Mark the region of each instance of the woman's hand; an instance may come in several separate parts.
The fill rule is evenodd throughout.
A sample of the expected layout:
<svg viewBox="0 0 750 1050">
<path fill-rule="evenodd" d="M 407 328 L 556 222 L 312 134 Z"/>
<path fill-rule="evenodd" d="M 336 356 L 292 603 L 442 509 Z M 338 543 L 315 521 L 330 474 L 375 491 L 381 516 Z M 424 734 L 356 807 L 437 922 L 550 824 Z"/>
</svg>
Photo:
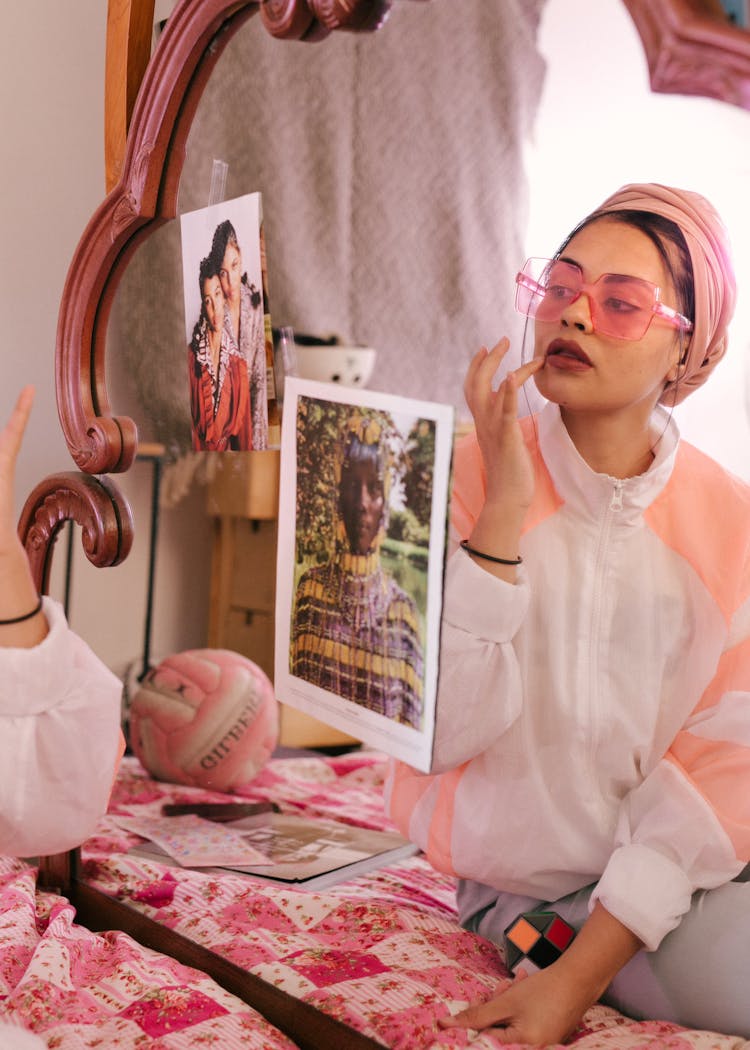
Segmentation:
<svg viewBox="0 0 750 1050">
<path fill-rule="evenodd" d="M 543 367 L 543 359 L 535 359 L 508 373 L 497 389 L 493 389 L 493 379 L 509 348 L 509 341 L 504 338 L 490 351 L 483 347 L 471 361 L 464 386 L 465 397 L 474 419 L 477 438 L 485 467 L 486 481 L 485 502 L 469 538 L 472 547 L 489 555 L 512 560 L 517 556 L 523 520 L 534 496 L 534 467 L 525 443 L 518 419 L 518 389 L 535 373 Z M 475 558 L 476 563 L 494 575 L 509 582 L 515 581 L 515 568 Z"/>
<path fill-rule="evenodd" d="M 508 507 L 517 507 L 525 511 L 532 501 L 534 489 L 534 473 L 518 421 L 518 390 L 535 373 L 543 367 L 543 359 L 537 358 L 508 373 L 495 391 L 492 386 L 493 379 L 509 348 L 508 338 L 502 338 L 490 352 L 484 346 L 475 356 L 470 365 L 464 385 L 466 401 L 472 413 L 487 475 L 487 500 L 491 503 L 499 499 Z"/>
<path fill-rule="evenodd" d="M 14 513 L 14 486 L 15 466 L 34 398 L 34 390 L 31 386 L 22 389 L 10 418 L 0 433 L 0 558 L 16 555 L 21 545 L 17 535 Z"/>
<path fill-rule="evenodd" d="M 586 1010 L 592 1004 L 571 985 L 563 972 L 556 972 L 554 965 L 529 976 L 521 975 L 490 999 L 470 1006 L 453 1017 L 441 1018 L 438 1023 L 444 1028 L 498 1029 L 497 1040 L 504 1044 L 526 1044 L 544 1046 L 563 1042 L 572 1035 Z"/>
<path fill-rule="evenodd" d="M 617 973 L 643 946 L 637 936 L 612 915 L 597 901 L 578 934 L 563 954 L 547 968 L 505 986 L 488 1001 L 473 1005 L 453 1017 L 439 1020 L 442 1027 L 500 1028 L 500 1043 L 552 1044 L 562 1042 L 572 1034 L 588 1008 L 602 996 Z"/>
<path fill-rule="evenodd" d="M 0 622 L 22 616 L 34 609 L 38 599 L 25 550 L 18 536 L 14 513 L 14 483 L 16 462 L 33 403 L 34 389 L 26 386 L 21 392 L 9 420 L 0 432 Z M 39 643 L 47 634 L 47 621 L 41 610 L 36 616 L 18 623 L 0 623 L 0 646 L 29 648 Z"/>
</svg>

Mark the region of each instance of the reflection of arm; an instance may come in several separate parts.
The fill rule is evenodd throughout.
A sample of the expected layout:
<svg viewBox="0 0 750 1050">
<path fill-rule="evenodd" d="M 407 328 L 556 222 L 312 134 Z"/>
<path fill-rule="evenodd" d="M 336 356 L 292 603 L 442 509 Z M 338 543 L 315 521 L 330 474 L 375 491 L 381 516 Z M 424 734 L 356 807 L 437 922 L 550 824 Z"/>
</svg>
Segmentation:
<svg viewBox="0 0 750 1050">
<path fill-rule="evenodd" d="M 0 646 L 7 647 L 30 648 L 42 641 L 47 633 L 47 626 L 43 611 L 28 617 L 38 603 L 38 595 L 31 573 L 28 560 L 17 531 L 14 509 L 14 488 L 16 461 L 30 413 L 34 394 L 33 388 L 27 386 L 22 391 L 8 420 L 0 431 L 0 620 L 6 621 L 0 626 Z"/>
<path fill-rule="evenodd" d="M 21 394 L 9 421 L 0 431 L 0 619 L 11 622 L 0 624 L 0 853 L 21 856 L 62 851 L 77 845 L 92 832 L 96 820 L 104 812 L 115 772 L 119 743 L 120 683 L 69 629 L 60 606 L 46 598 L 40 611 L 26 618 L 35 609 L 38 597 L 27 558 L 16 529 L 13 511 L 13 486 L 16 461 L 34 392 L 28 387 Z"/>
</svg>

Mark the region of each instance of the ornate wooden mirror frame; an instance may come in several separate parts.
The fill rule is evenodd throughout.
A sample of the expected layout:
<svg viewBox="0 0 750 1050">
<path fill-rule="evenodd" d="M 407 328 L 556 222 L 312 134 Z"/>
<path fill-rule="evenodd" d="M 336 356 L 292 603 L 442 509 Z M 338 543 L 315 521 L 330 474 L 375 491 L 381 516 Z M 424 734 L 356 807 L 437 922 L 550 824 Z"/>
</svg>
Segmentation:
<svg viewBox="0 0 750 1050">
<path fill-rule="evenodd" d="M 137 446 L 136 426 L 130 418 L 113 415 L 105 385 L 106 326 L 118 281 L 134 250 L 153 229 L 176 216 L 178 188 L 189 130 L 205 84 L 226 43 L 245 21 L 258 12 L 268 32 L 279 38 L 317 40 L 334 30 L 371 31 L 379 27 L 389 13 L 392 0 L 178 0 L 151 61 L 142 41 L 150 37 L 153 0 L 120 4 L 129 19 L 140 17 L 139 49 L 122 51 L 116 41 L 128 38 L 127 28 L 109 38 L 108 68 L 119 63 L 121 121 L 109 130 L 107 174 L 111 189 L 84 231 L 69 269 L 59 316 L 56 353 L 57 407 L 66 442 L 79 471 L 53 475 L 37 485 L 25 504 L 19 525 L 39 590 L 47 591 L 54 540 L 66 520 L 80 524 L 85 555 L 97 567 L 116 565 L 129 554 L 134 529 L 128 504 L 114 483 L 102 475 L 125 471 L 133 464 Z M 86 885 L 78 876 L 79 851 L 41 860 L 40 883 L 63 891 L 75 905 L 79 920 L 93 929 L 121 928 L 146 945 L 203 970 L 254 1007 L 302 1047 L 365 1048 L 379 1045 L 212 953 Z M 730 25 L 717 0 L 623 0 L 643 40 L 654 90 L 706 95 L 750 109 L 750 34 Z M 118 156 L 124 142 L 125 149 L 121 167 Z"/>
</svg>

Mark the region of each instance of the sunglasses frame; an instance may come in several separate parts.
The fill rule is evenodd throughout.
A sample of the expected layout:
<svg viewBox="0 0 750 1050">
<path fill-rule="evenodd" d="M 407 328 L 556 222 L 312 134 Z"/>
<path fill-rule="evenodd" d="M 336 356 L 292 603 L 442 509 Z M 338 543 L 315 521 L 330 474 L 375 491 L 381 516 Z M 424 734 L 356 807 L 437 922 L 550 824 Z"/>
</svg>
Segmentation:
<svg viewBox="0 0 750 1050">
<path fill-rule="evenodd" d="M 655 317 L 685 333 L 692 332 L 693 326 L 691 321 L 675 309 L 664 304 L 659 298 L 661 293 L 659 286 L 640 278 L 636 279 L 654 289 L 654 299 L 648 321 L 640 335 L 623 335 L 610 331 L 603 330 L 597 323 L 590 293 L 599 281 L 609 274 L 601 274 L 594 282 L 583 282 L 581 270 L 573 263 L 560 259 L 549 259 L 541 257 L 530 257 L 525 262 L 523 267 L 516 275 L 515 309 L 524 316 L 535 319 L 538 308 L 544 298 L 544 285 L 533 275 L 534 271 L 544 274 L 553 263 L 558 262 L 581 274 L 581 287 L 575 296 L 561 306 L 559 321 L 564 310 L 583 295 L 588 297 L 592 323 L 595 331 L 610 337 L 631 341 L 638 341 L 644 337 Z M 529 309 L 524 309 L 521 304 L 521 296 L 528 295 Z"/>
</svg>

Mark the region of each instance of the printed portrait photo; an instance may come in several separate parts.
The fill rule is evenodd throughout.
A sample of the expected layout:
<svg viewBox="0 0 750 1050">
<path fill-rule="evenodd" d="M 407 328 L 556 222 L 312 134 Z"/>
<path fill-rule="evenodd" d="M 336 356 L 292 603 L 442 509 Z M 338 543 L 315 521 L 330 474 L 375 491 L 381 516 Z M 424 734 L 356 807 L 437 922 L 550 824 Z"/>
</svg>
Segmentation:
<svg viewBox="0 0 750 1050">
<path fill-rule="evenodd" d="M 261 198 L 258 192 L 181 215 L 182 261 L 192 440 L 193 450 L 218 451 L 266 450 L 273 441 L 269 441 L 269 399 L 274 403 L 271 330 L 263 262 Z"/>
<path fill-rule="evenodd" d="M 431 629 L 435 595 L 442 585 L 440 572 L 431 579 L 431 559 L 443 558 L 447 469 L 436 482 L 438 419 L 407 400 L 363 393 L 358 403 L 340 400 L 340 388 L 329 398 L 297 393 L 293 421 L 287 425 L 294 444 L 294 478 L 286 470 L 286 418 L 282 450 L 282 490 L 294 491 L 294 528 L 284 546 L 292 571 L 286 629 L 277 640 L 277 673 L 284 653 L 283 680 L 312 700 L 315 716 L 326 722 L 334 709 L 346 724 L 331 722 L 348 732 L 376 730 L 396 739 L 405 730 L 429 737 L 433 706 L 429 697 L 427 656 L 436 652 L 436 638 Z M 435 498 L 440 491 L 441 506 L 435 530 Z"/>
</svg>

